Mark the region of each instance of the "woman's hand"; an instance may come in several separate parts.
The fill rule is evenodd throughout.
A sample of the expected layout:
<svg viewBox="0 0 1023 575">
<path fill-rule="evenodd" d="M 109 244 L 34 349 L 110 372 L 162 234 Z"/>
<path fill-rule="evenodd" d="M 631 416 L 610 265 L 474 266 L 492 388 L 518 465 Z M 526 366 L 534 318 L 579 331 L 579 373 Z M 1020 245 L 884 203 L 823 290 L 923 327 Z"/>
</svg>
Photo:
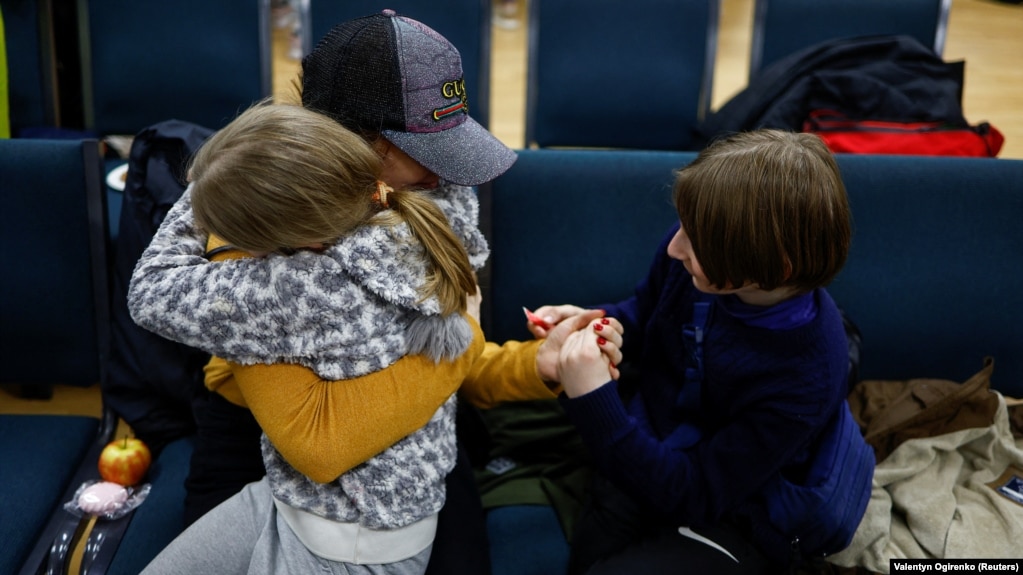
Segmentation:
<svg viewBox="0 0 1023 575">
<path fill-rule="evenodd" d="M 580 330 L 570 334 L 561 347 L 557 369 L 559 380 L 569 398 L 575 398 L 600 388 L 615 377 L 607 356 L 598 342 L 601 337 L 597 332 L 590 330 Z"/>
<path fill-rule="evenodd" d="M 543 381 L 554 382 L 560 381 L 558 366 L 561 349 L 571 335 L 578 332 L 591 334 L 595 345 L 606 357 L 606 369 L 611 375 L 610 379 L 617 379 L 619 375 L 617 368 L 622 359 L 620 348 L 622 344 L 623 327 L 616 319 L 603 317 L 604 311 L 599 310 L 585 310 L 576 315 L 562 320 L 553 327 L 537 351 L 536 362 L 538 372 Z"/>
<path fill-rule="evenodd" d="M 563 305 L 553 306 L 545 305 L 534 310 L 533 313 L 544 321 L 548 326 L 541 326 L 531 321 L 527 321 L 527 328 L 536 339 L 541 339 L 548 336 L 553 328 L 564 320 L 570 317 L 574 317 L 585 312 L 590 311 L 580 307 L 572 305 Z"/>
</svg>

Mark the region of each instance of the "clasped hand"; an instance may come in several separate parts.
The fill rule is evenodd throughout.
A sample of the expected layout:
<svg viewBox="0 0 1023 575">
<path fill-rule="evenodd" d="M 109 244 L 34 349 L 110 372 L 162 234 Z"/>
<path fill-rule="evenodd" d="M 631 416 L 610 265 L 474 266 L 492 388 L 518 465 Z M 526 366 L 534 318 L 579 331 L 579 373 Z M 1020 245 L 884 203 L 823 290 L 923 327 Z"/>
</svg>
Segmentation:
<svg viewBox="0 0 1023 575">
<path fill-rule="evenodd" d="M 530 322 L 526 326 L 536 338 L 546 338 L 537 353 L 537 367 L 543 380 L 560 382 L 569 397 L 577 397 L 594 390 L 619 377 L 617 366 L 622 360 L 621 350 L 623 327 L 616 319 L 604 316 L 603 310 L 589 310 L 570 305 L 539 307 L 534 313 L 551 325 L 548 329 Z"/>
</svg>

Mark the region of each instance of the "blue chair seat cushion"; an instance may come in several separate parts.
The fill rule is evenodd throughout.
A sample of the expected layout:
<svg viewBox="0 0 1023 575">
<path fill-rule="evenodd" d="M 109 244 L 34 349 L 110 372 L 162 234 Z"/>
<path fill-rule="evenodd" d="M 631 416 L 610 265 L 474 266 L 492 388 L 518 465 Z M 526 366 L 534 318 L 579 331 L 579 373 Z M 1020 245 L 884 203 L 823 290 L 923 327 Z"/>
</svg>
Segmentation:
<svg viewBox="0 0 1023 575">
<path fill-rule="evenodd" d="M 89 416 L 0 414 L 0 451 L 3 455 L 0 467 L 0 487 L 6 495 L 0 499 L 0 573 L 14 573 L 19 570 L 54 509 L 66 503 L 61 499 L 70 481 L 96 436 L 100 419 Z"/>
<path fill-rule="evenodd" d="M 161 452 L 150 468 L 148 479 L 151 489 L 145 501 L 137 508 L 106 572 L 107 575 L 136 575 L 168 544 L 184 529 L 185 479 L 189 469 L 191 456 L 194 446 L 194 438 L 189 437 L 171 442 Z"/>
<path fill-rule="evenodd" d="M 559 575 L 565 573 L 569 558 L 569 545 L 565 539 L 558 516 L 552 507 L 545 505 L 512 505 L 490 509 L 487 513 L 487 525 L 493 569 L 492 575 Z"/>
</svg>

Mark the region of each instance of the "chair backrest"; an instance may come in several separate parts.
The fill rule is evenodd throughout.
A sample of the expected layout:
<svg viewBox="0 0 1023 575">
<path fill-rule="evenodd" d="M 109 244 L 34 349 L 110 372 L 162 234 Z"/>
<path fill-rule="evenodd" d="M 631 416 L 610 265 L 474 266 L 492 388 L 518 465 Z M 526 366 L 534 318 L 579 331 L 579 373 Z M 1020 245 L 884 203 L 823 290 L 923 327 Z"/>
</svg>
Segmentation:
<svg viewBox="0 0 1023 575">
<path fill-rule="evenodd" d="M 674 171 L 695 158 L 694 154 L 652 151 L 520 150 L 518 160 L 505 174 L 480 188 L 481 202 L 492 215 L 490 229 L 486 230 L 493 251 L 488 265 L 490 287 L 484 293 L 484 332 L 491 341 L 529 338 L 521 307 L 532 308 L 546 304 L 570 303 L 587 306 L 629 298 L 637 282 L 644 277 L 656 246 L 678 217 L 670 199 Z M 605 223 L 613 235 L 606 240 L 600 230 Z"/>
<path fill-rule="evenodd" d="M 750 79 L 772 63 L 788 55 L 815 44 L 837 38 L 873 35 L 909 35 L 941 56 L 944 48 L 951 0 L 755 0 L 750 60 Z"/>
<path fill-rule="evenodd" d="M 525 143 L 527 147 L 597 147 L 678 150 L 692 149 L 692 131 L 710 107 L 721 0 L 530 0 L 529 7 L 528 52 Z"/>
<path fill-rule="evenodd" d="M 303 15 L 302 30 L 311 30 L 311 34 L 304 34 L 305 54 L 337 23 L 391 9 L 399 14 L 421 22 L 433 29 L 450 41 L 460 53 L 472 118 L 484 126 L 489 126 L 491 29 L 492 0 L 431 0 L 427 3 L 420 0 L 300 0 L 299 5 L 308 2 L 308 9 Z"/>
<path fill-rule="evenodd" d="M 964 381 L 982 368 L 985 355 L 996 358 L 991 385 L 1009 395 L 1023 396 L 1023 227 L 1023 160 L 842 154 L 838 158 L 853 213 L 854 234 L 847 265 L 827 289 L 863 331 L 863 357 L 861 376 L 868 379 L 901 379 L 931 377 Z"/>
<path fill-rule="evenodd" d="M 109 343 L 109 302 L 106 253 L 107 230 L 101 161 L 97 141 L 14 139 L 0 141 L 0 195 L 5 208 L 0 211 L 0 231 L 4 238 L 0 266 L 4 271 L 0 286 L 0 347 L 3 357 L 2 379 L 6 382 L 64 384 L 89 386 L 100 381 Z"/>
<path fill-rule="evenodd" d="M 848 262 L 828 290 L 863 333 L 861 377 L 871 379 L 942 378 L 963 381 L 981 369 L 985 355 L 995 357 L 992 385 L 1007 395 L 1023 396 L 1023 226 L 1023 161 L 1005 159 L 846 155 L 836 156 L 851 200 L 854 234 Z M 519 151 L 519 160 L 502 176 L 480 190 L 482 203 L 493 216 L 488 231 L 492 252 L 484 294 L 484 329 L 491 341 L 529 338 L 520 307 L 567 303 L 586 306 L 627 298 L 645 274 L 657 242 L 677 218 L 669 196 L 674 171 L 692 161 L 694 154 L 671 152 L 540 150 Z"/>
<path fill-rule="evenodd" d="M 0 7 L 2 11 L 6 49 L 8 82 L 7 82 L 11 135 L 16 136 L 25 128 L 52 127 L 57 125 L 57 94 L 55 80 L 54 40 L 51 26 L 50 3 L 25 0 L 0 0 Z"/>
<path fill-rule="evenodd" d="M 143 2 L 124 0 L 85 0 L 81 20 L 82 87 L 86 128 L 101 134 L 134 134 L 143 128 L 163 120 L 178 119 L 217 129 L 223 126 L 254 102 L 271 95 L 271 77 L 269 0 Z"/>
</svg>

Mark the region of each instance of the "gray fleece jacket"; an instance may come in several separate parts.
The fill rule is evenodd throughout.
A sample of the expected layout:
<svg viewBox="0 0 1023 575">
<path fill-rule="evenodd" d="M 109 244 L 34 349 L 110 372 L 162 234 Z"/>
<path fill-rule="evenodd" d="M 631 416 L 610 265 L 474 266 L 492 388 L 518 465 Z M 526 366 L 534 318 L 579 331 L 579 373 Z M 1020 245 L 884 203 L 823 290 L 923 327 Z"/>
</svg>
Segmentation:
<svg viewBox="0 0 1023 575">
<path fill-rule="evenodd" d="M 461 316 L 440 317 L 437 298 L 420 299 L 419 291 L 428 271 L 425 253 L 406 225 L 365 225 L 323 252 L 301 251 L 293 255 L 211 262 L 204 257 L 207 236 L 195 227 L 189 189 L 170 211 L 137 265 L 128 292 L 128 306 L 135 322 L 157 334 L 242 364 L 269 363 L 296 363 L 311 368 L 322 378 L 336 381 L 384 369 L 409 352 L 447 359 L 464 353 L 472 339 L 472 330 Z M 455 399 L 451 397 L 424 427 L 327 485 L 314 482 L 290 466 L 264 435 L 263 456 L 274 497 L 289 505 L 336 521 L 357 522 L 371 528 L 400 528 L 439 511 L 444 501 L 444 478 L 453 467 L 456 453 L 454 427 Z M 471 187 L 445 186 L 430 193 L 468 250 L 472 265 L 479 270 L 490 253 L 478 225 L 478 201 Z"/>
</svg>

